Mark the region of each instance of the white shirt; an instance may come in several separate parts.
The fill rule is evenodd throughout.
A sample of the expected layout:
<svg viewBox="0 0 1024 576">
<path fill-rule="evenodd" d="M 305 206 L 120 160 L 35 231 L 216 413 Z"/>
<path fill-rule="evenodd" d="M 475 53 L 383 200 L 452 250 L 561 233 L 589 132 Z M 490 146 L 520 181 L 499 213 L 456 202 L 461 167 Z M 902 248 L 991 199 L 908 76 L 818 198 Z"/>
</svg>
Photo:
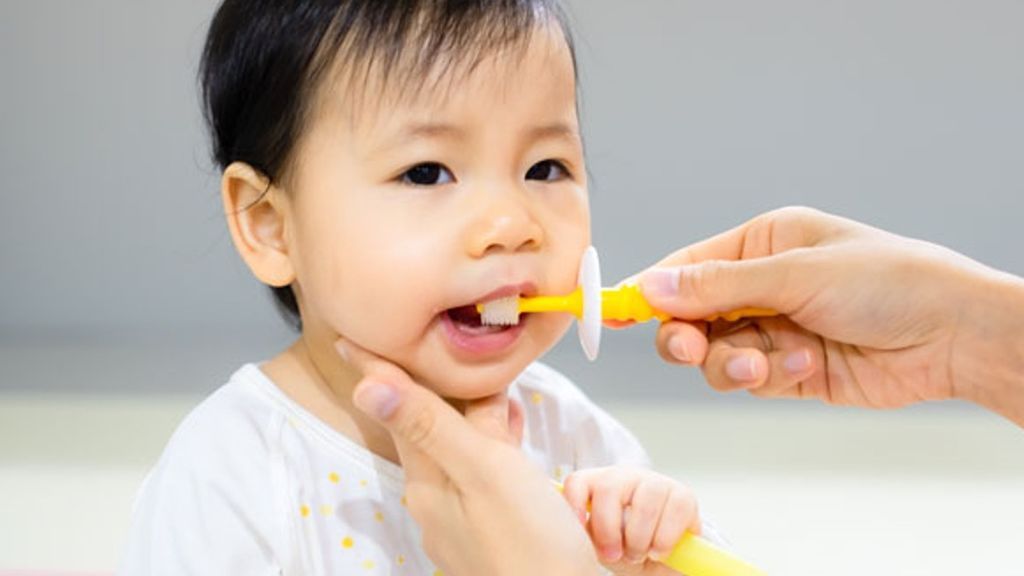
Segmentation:
<svg viewBox="0 0 1024 576">
<path fill-rule="evenodd" d="M 280 391 L 254 364 L 240 368 L 226 384 L 195 408 L 179 426 L 137 496 L 131 530 L 119 574 L 125 576 L 162 575 L 396 575 L 434 576 L 436 569 L 422 549 L 419 530 L 403 504 L 403 474 L 400 467 L 375 455 L 323 423 Z M 557 481 L 573 470 L 615 464 L 648 465 L 648 457 L 631 433 L 587 399 L 568 379 L 542 364 L 533 364 L 511 386 L 508 393 L 524 406 L 523 452 Z"/>
</svg>

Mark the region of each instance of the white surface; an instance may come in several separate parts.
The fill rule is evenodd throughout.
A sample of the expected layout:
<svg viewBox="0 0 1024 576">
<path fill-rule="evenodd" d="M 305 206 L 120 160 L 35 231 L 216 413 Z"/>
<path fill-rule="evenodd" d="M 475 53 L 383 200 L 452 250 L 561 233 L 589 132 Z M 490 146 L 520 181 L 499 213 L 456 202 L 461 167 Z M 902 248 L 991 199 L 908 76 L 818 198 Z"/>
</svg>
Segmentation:
<svg viewBox="0 0 1024 576">
<path fill-rule="evenodd" d="M 578 321 L 578 332 L 581 345 L 586 356 L 591 361 L 595 361 L 599 353 L 602 329 L 602 301 L 601 297 L 602 283 L 599 257 L 595 247 L 590 246 L 585 251 L 581 259 L 580 268 L 578 275 L 578 286 L 582 290 L 583 306 L 582 317 Z"/>
<path fill-rule="evenodd" d="M 694 486 L 706 514 L 713 518 L 741 553 L 775 575 L 1024 575 L 1020 549 L 1024 539 L 1024 430 L 972 409 L 919 410 L 901 413 L 867 413 L 762 403 L 759 409 L 697 405 L 665 407 L 620 405 L 609 407 L 641 437 L 662 469 Z M 3 396 L 0 404 L 0 570 L 25 568 L 76 571 L 107 571 L 114 566 L 125 532 L 134 491 L 176 423 L 197 398 L 104 398 Z"/>
</svg>

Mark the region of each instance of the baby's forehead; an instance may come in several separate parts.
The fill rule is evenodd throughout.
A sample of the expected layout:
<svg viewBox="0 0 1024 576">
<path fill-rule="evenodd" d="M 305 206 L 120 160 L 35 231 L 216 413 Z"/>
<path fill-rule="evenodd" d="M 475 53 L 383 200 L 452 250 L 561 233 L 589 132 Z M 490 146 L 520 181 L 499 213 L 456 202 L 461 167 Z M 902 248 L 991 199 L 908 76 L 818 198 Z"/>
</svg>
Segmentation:
<svg viewBox="0 0 1024 576">
<path fill-rule="evenodd" d="M 313 119 L 337 118 L 352 126 L 370 130 L 401 115 L 424 120 L 430 118 L 459 116 L 481 101 L 485 101 L 496 115 L 522 98 L 524 87 L 546 93 L 555 100 L 566 100 L 575 105 L 576 73 L 571 48 L 560 27 L 539 23 L 533 32 L 519 42 L 462 52 L 446 52 L 429 61 L 423 61 L 422 55 L 409 50 L 396 59 L 368 57 L 358 59 L 349 54 L 340 53 L 321 79 L 311 111 Z"/>
</svg>

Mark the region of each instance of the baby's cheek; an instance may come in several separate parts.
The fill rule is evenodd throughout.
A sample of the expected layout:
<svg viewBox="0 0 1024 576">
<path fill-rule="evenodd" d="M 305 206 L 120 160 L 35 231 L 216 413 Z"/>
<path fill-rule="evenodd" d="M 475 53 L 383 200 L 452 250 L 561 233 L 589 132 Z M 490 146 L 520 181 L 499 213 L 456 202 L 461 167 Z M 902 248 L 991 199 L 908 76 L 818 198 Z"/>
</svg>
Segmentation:
<svg viewBox="0 0 1024 576">
<path fill-rule="evenodd" d="M 416 323 L 401 311 L 372 305 L 364 305 L 345 311 L 345 321 L 339 324 L 340 333 L 353 339 L 369 350 L 407 369 L 412 351 L 417 347 L 422 336 L 416 329 Z"/>
<path fill-rule="evenodd" d="M 382 275 L 373 270 L 364 270 L 362 276 L 321 284 L 313 299 L 314 308 L 320 319 L 330 330 L 347 338 L 370 351 L 408 369 L 421 348 L 436 317 L 427 303 L 436 300 L 437 296 L 424 287 L 412 282 L 398 282 L 394 274 Z"/>
</svg>

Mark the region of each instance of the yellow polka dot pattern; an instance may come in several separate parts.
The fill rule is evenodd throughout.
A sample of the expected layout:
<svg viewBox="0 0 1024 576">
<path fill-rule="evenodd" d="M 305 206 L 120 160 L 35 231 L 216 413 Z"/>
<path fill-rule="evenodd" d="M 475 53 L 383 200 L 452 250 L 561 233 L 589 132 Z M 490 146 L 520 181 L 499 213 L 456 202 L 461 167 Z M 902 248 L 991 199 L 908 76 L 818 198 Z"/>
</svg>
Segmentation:
<svg viewBox="0 0 1024 576">
<path fill-rule="evenodd" d="M 354 559 L 363 570 L 373 571 L 378 567 L 374 559 L 360 559 L 361 554 L 357 554 Z M 345 536 L 340 541 L 340 548 L 347 550 L 355 550 L 357 541 L 351 536 Z M 328 517 L 335 514 L 336 508 L 329 504 L 321 504 L 317 509 L 322 516 Z M 310 518 L 314 509 L 308 504 L 302 504 L 299 509 L 300 515 L 304 518 Z M 383 510 L 375 509 L 373 516 L 376 522 L 383 523 L 387 520 Z M 327 476 L 328 481 L 333 484 L 340 484 L 341 476 L 336 472 L 330 472 Z M 408 560 L 406 556 L 398 553 L 395 557 L 395 565 L 402 566 L 407 564 Z M 407 506 L 407 500 L 404 494 L 400 499 L 401 506 Z M 367 487 L 369 483 L 365 478 L 359 481 L 361 487 Z M 432 572 L 432 576 L 443 576 L 440 570 Z"/>
</svg>

